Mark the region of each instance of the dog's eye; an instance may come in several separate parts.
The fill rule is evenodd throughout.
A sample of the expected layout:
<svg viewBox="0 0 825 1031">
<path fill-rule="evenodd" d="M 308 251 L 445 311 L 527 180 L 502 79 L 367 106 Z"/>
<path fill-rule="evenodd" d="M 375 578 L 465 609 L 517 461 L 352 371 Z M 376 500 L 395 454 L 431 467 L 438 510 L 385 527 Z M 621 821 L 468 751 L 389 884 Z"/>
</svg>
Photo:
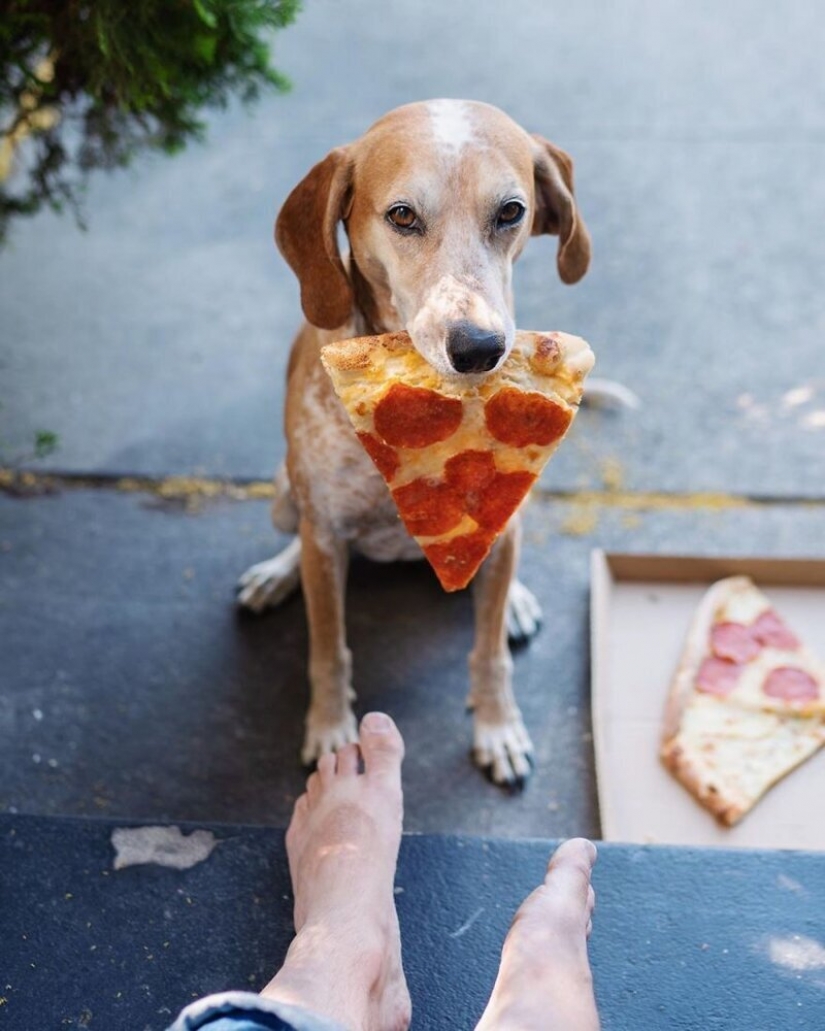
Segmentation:
<svg viewBox="0 0 825 1031">
<path fill-rule="evenodd" d="M 510 200 L 503 205 L 500 210 L 498 215 L 497 222 L 500 227 L 514 226 L 521 221 L 526 209 L 524 204 L 517 200 Z"/>
<path fill-rule="evenodd" d="M 418 228 L 418 219 L 416 214 L 412 208 L 403 204 L 399 204 L 391 208 L 387 213 L 387 219 L 396 227 L 403 230 L 412 230 Z"/>
</svg>

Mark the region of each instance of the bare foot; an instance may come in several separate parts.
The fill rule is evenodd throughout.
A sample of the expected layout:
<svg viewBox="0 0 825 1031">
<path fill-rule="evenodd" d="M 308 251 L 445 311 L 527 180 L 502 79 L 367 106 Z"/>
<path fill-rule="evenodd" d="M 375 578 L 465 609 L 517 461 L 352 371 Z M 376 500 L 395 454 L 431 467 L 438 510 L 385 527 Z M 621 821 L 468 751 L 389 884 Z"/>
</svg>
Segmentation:
<svg viewBox="0 0 825 1031">
<path fill-rule="evenodd" d="M 336 754 L 323 754 L 295 808 L 286 839 L 295 902 L 294 915 L 296 934 L 283 967 L 261 995 L 303 1006 L 354 1031 L 405 1031 L 412 1011 L 401 964 L 401 946 L 393 890 L 402 823 L 401 765 L 404 745 L 395 724 L 383 713 L 365 715 L 360 728 L 360 745 L 346 745 Z M 358 773 L 361 758 L 365 772 Z"/>
<path fill-rule="evenodd" d="M 529 896 L 518 910 L 504 944 L 499 972 L 491 998 L 476 1031 L 598 1031 L 599 1027 L 586 944 L 590 931 L 595 898 L 590 878 L 597 851 L 592 843 L 583 839 L 571 839 L 561 845 L 550 860 L 544 883 Z"/>
</svg>

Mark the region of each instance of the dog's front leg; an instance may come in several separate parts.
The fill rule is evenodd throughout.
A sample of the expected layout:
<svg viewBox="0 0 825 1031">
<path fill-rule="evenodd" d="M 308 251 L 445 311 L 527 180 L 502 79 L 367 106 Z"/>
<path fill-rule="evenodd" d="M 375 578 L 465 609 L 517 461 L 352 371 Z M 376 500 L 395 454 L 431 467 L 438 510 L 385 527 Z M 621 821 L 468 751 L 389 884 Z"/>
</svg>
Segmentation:
<svg viewBox="0 0 825 1031">
<path fill-rule="evenodd" d="M 478 766 L 489 770 L 495 783 L 515 783 L 523 781 L 530 773 L 533 747 L 525 727 L 512 690 L 512 661 L 507 642 L 507 614 L 508 594 L 515 575 L 521 536 L 520 520 L 515 518 L 498 540 L 476 576 L 474 588 L 475 620 L 475 643 L 469 659 L 471 687 L 468 703 L 474 713 L 474 756 Z"/>
<path fill-rule="evenodd" d="M 309 630 L 309 673 L 311 696 L 301 757 L 305 764 L 310 764 L 321 755 L 338 749 L 347 743 L 357 741 L 357 728 L 351 705 L 354 694 L 351 685 L 352 659 L 345 640 L 344 601 L 348 560 L 347 545 L 332 533 L 321 531 L 304 516 L 300 523 L 301 555 L 301 579 L 305 599 Z"/>
</svg>

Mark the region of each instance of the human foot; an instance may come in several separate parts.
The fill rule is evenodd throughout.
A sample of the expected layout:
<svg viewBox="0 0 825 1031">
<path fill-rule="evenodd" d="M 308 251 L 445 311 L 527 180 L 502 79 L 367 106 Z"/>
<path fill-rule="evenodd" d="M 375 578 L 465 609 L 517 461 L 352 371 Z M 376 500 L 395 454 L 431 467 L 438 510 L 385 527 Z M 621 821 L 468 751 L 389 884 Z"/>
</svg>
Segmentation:
<svg viewBox="0 0 825 1031">
<path fill-rule="evenodd" d="M 394 723 L 382 713 L 365 715 L 360 727 L 360 745 L 346 745 L 336 754 L 323 755 L 307 784 L 307 792 L 299 798 L 285 839 L 295 900 L 294 913 L 296 934 L 283 967 L 261 994 L 310 1009 L 356 1031 L 403 1031 L 410 1023 L 410 1001 L 401 965 L 400 937 L 394 901 L 393 882 L 401 836 L 402 800 L 400 771 L 404 744 Z M 360 759 L 365 771 L 359 773 Z"/>
<path fill-rule="evenodd" d="M 551 858 L 544 882 L 523 903 L 516 914 L 504 944 L 500 968 L 491 998 L 476 1031 L 596 1031 L 599 1027 L 586 944 L 590 931 L 595 898 L 590 879 L 597 852 L 592 843 L 583 839 L 571 839 L 562 844 Z"/>
</svg>

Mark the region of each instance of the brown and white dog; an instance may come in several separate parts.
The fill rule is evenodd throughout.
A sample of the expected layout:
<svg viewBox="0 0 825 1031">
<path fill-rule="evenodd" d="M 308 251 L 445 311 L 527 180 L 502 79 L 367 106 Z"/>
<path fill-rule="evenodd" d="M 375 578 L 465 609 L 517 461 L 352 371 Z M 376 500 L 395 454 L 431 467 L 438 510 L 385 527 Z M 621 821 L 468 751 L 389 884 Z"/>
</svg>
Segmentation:
<svg viewBox="0 0 825 1031">
<path fill-rule="evenodd" d="M 240 604 L 257 611 L 279 602 L 301 582 L 309 621 L 311 698 L 302 757 L 307 763 L 358 738 L 352 709 L 351 656 L 345 639 L 344 598 L 349 550 L 382 561 L 422 558 L 420 549 L 404 529 L 386 485 L 358 441 L 318 359 L 323 344 L 355 336 L 406 329 L 420 354 L 443 375 L 478 377 L 502 365 L 515 340 L 511 267 L 532 234 L 558 235 L 557 268 L 564 283 L 575 283 L 587 272 L 591 243 L 574 198 L 572 161 L 566 153 L 540 136 L 529 134 L 497 108 L 476 102 L 438 100 L 407 105 L 385 115 L 354 143 L 334 150 L 311 170 L 288 197 L 276 221 L 276 243 L 300 281 L 302 308 L 307 320 L 294 343 L 289 363 L 285 415 L 288 458 L 277 478 L 273 520 L 278 529 L 298 535 L 277 557 L 252 567 L 240 581 Z M 537 629 L 540 611 L 536 600 L 515 577 L 521 526 L 516 516 L 498 540 L 474 581 L 476 632 L 469 659 L 475 759 L 499 783 L 519 782 L 529 775 L 532 746 L 513 693 L 508 635 L 527 639 Z M 338 224 L 344 225 L 351 252 L 342 259 L 338 245 Z"/>
</svg>

